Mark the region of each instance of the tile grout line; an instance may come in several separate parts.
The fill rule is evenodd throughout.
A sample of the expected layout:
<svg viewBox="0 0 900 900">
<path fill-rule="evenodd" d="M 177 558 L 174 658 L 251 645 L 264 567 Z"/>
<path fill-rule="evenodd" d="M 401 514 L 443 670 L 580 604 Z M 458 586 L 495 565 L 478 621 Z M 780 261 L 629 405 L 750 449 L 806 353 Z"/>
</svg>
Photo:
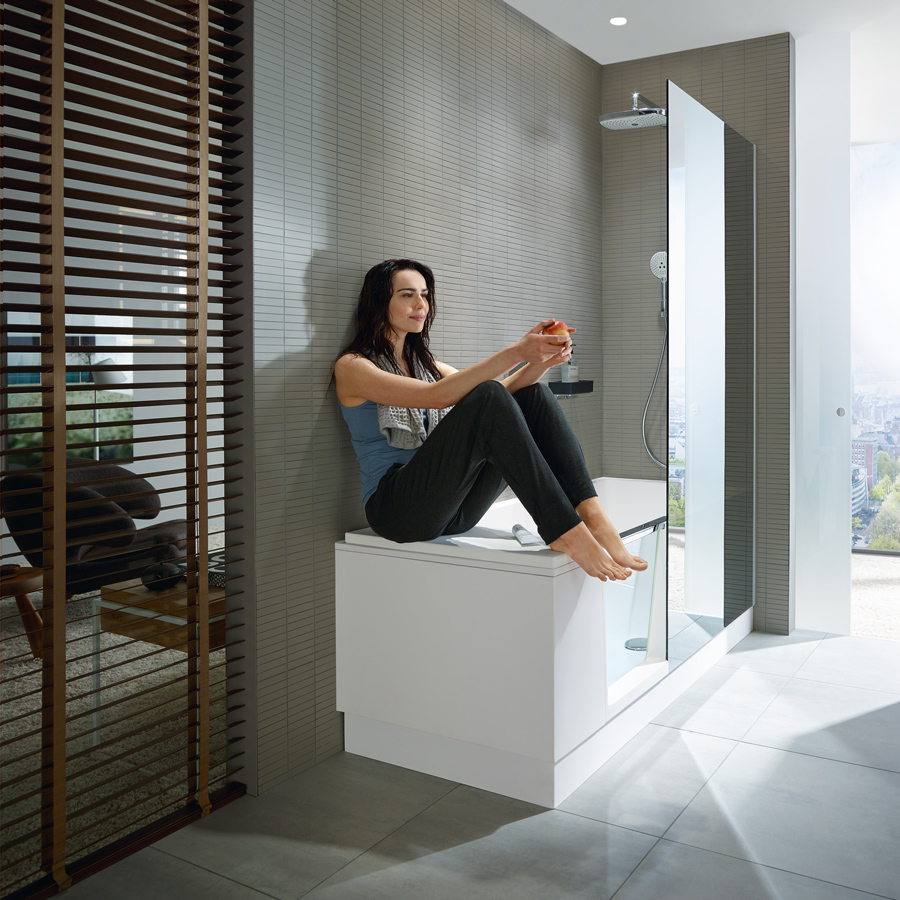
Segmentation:
<svg viewBox="0 0 900 900">
<path fill-rule="evenodd" d="M 298 896 L 296 900 L 309 895 L 323 884 L 363 856 L 371 851 L 443 800 L 465 785 L 455 783 L 450 789 L 389 832 L 381 837 L 374 843 L 349 860 L 309 889 Z"/>
<path fill-rule="evenodd" d="M 271 894 L 256 887 L 252 886 L 192 861 L 183 858 L 171 853 L 164 849 L 153 844 L 145 849 L 154 850 L 180 862 L 184 863 L 207 873 L 252 891 L 258 894 L 262 897 L 270 897 L 274 900 L 282 900 L 277 895 Z"/>
<path fill-rule="evenodd" d="M 878 898 L 878 900 L 894 900 L 886 895 L 877 894 L 860 888 L 837 882 L 833 882 L 820 878 L 791 870 L 765 864 L 757 861 L 711 849 L 690 844 L 669 838 L 661 837 L 657 843 L 664 842 L 692 849 L 745 863 L 751 866 L 782 872 L 786 874 L 837 887 L 856 892 L 867 897 Z"/>
<path fill-rule="evenodd" d="M 895 690 L 891 689 L 871 687 L 862 687 L 858 685 L 847 684 L 843 682 L 825 681 L 796 674 L 790 677 L 807 683 L 827 685 L 837 687 L 843 687 L 851 689 L 871 691 L 889 694 L 896 696 L 900 696 L 900 688 Z"/>
<path fill-rule="evenodd" d="M 775 702 L 781 694 L 787 687 L 794 676 L 780 676 L 784 678 L 784 682 L 772 698 L 748 726 L 737 740 L 739 744 L 743 743 L 744 739 L 749 732 L 759 720 L 769 709 Z"/>
<path fill-rule="evenodd" d="M 644 862 L 658 845 L 662 839 L 661 837 L 657 837 L 657 839 L 644 855 L 635 865 L 612 895 L 610 896 L 609 900 L 615 900 L 615 899 L 638 869 Z"/>
<path fill-rule="evenodd" d="M 900 776 L 900 770 L 888 769 L 882 767 L 840 759 L 836 759 L 828 756 L 821 756 L 814 753 L 778 747 L 760 743 L 755 743 L 751 741 L 741 741 L 740 743 L 750 747 L 772 750 L 778 752 L 831 762 L 841 765 L 853 766 L 857 768 L 870 770 Z"/>
<path fill-rule="evenodd" d="M 718 738 L 721 740 L 730 740 L 734 744 L 728 752 L 690 799 L 683 807 L 681 811 L 669 825 L 659 838 L 661 840 L 665 839 L 665 835 L 669 833 L 679 819 L 683 816 L 690 806 L 697 798 L 702 791 L 709 783 L 715 775 L 740 745 L 742 741 L 738 740 L 725 738 Z M 687 731 L 687 729 L 676 728 L 677 731 Z M 692 732 L 688 731 L 688 733 L 695 734 L 700 732 Z M 719 737 L 715 736 L 706 735 L 710 737 Z"/>
</svg>

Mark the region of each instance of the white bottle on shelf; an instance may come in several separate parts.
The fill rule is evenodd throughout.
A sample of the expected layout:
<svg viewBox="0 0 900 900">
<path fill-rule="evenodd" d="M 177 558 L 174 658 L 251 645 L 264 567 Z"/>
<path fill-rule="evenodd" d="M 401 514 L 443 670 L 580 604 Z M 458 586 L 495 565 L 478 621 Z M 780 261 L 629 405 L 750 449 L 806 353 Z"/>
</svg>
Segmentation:
<svg viewBox="0 0 900 900">
<path fill-rule="evenodd" d="M 562 383 L 573 383 L 578 382 L 579 378 L 578 369 L 578 364 L 575 358 L 573 356 L 569 361 L 561 366 L 561 379 Z"/>
</svg>

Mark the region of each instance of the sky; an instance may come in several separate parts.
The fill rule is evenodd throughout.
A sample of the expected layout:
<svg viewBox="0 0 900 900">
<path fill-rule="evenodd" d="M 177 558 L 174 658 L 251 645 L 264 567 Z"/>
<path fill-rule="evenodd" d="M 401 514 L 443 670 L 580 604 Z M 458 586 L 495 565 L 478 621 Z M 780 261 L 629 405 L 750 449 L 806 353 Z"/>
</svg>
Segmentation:
<svg viewBox="0 0 900 900">
<path fill-rule="evenodd" d="M 851 147 L 851 320 L 852 366 L 854 372 L 878 373 L 882 381 L 900 381 L 900 241 L 900 143 L 882 143 Z"/>
</svg>

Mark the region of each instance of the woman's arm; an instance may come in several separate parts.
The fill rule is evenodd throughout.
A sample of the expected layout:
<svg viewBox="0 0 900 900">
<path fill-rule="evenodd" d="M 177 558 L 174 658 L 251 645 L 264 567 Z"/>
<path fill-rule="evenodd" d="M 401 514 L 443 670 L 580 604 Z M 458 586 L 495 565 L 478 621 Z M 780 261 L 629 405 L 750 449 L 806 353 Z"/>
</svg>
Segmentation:
<svg viewBox="0 0 900 900">
<path fill-rule="evenodd" d="M 571 335 L 577 329 L 571 328 L 569 332 L 569 337 L 564 338 L 565 342 L 564 346 L 558 347 L 558 351 L 554 357 L 542 364 L 529 363 L 524 366 L 501 381 L 510 393 L 514 394 L 521 389 L 535 383 L 551 368 L 566 362 L 571 358 Z"/>
<path fill-rule="evenodd" d="M 439 382 L 429 383 L 383 371 L 363 357 L 348 354 L 340 358 L 335 365 L 335 375 L 338 397 L 341 403 L 347 406 L 358 405 L 367 400 L 381 404 L 401 407 L 442 409 L 453 405 L 480 383 L 498 378 L 523 361 L 541 369 L 537 377 L 567 350 L 553 345 L 560 340 L 560 336 L 542 335 L 541 331 L 556 321 L 551 319 L 538 324 L 518 341 L 483 360 L 460 371 L 444 364 L 439 365 L 444 376 Z"/>
</svg>

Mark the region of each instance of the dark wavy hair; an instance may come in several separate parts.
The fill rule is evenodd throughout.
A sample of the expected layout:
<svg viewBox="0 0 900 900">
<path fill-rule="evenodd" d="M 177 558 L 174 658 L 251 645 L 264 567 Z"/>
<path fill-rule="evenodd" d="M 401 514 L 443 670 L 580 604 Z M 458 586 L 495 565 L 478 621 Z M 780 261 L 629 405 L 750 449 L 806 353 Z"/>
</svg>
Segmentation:
<svg viewBox="0 0 900 900">
<path fill-rule="evenodd" d="M 403 357 L 410 373 L 416 373 L 416 362 L 437 380 L 442 377 L 429 348 L 429 330 L 436 313 L 434 272 L 427 266 L 410 258 L 387 259 L 374 266 L 367 272 L 360 292 L 356 314 L 357 334 L 347 347 L 339 354 L 338 358 L 347 354 L 357 354 L 366 358 L 378 365 L 381 358 L 394 374 L 403 374 L 394 357 L 388 309 L 393 290 L 393 277 L 398 271 L 415 270 L 424 277 L 428 293 L 428 310 L 422 333 L 407 333 L 404 343 Z"/>
</svg>

